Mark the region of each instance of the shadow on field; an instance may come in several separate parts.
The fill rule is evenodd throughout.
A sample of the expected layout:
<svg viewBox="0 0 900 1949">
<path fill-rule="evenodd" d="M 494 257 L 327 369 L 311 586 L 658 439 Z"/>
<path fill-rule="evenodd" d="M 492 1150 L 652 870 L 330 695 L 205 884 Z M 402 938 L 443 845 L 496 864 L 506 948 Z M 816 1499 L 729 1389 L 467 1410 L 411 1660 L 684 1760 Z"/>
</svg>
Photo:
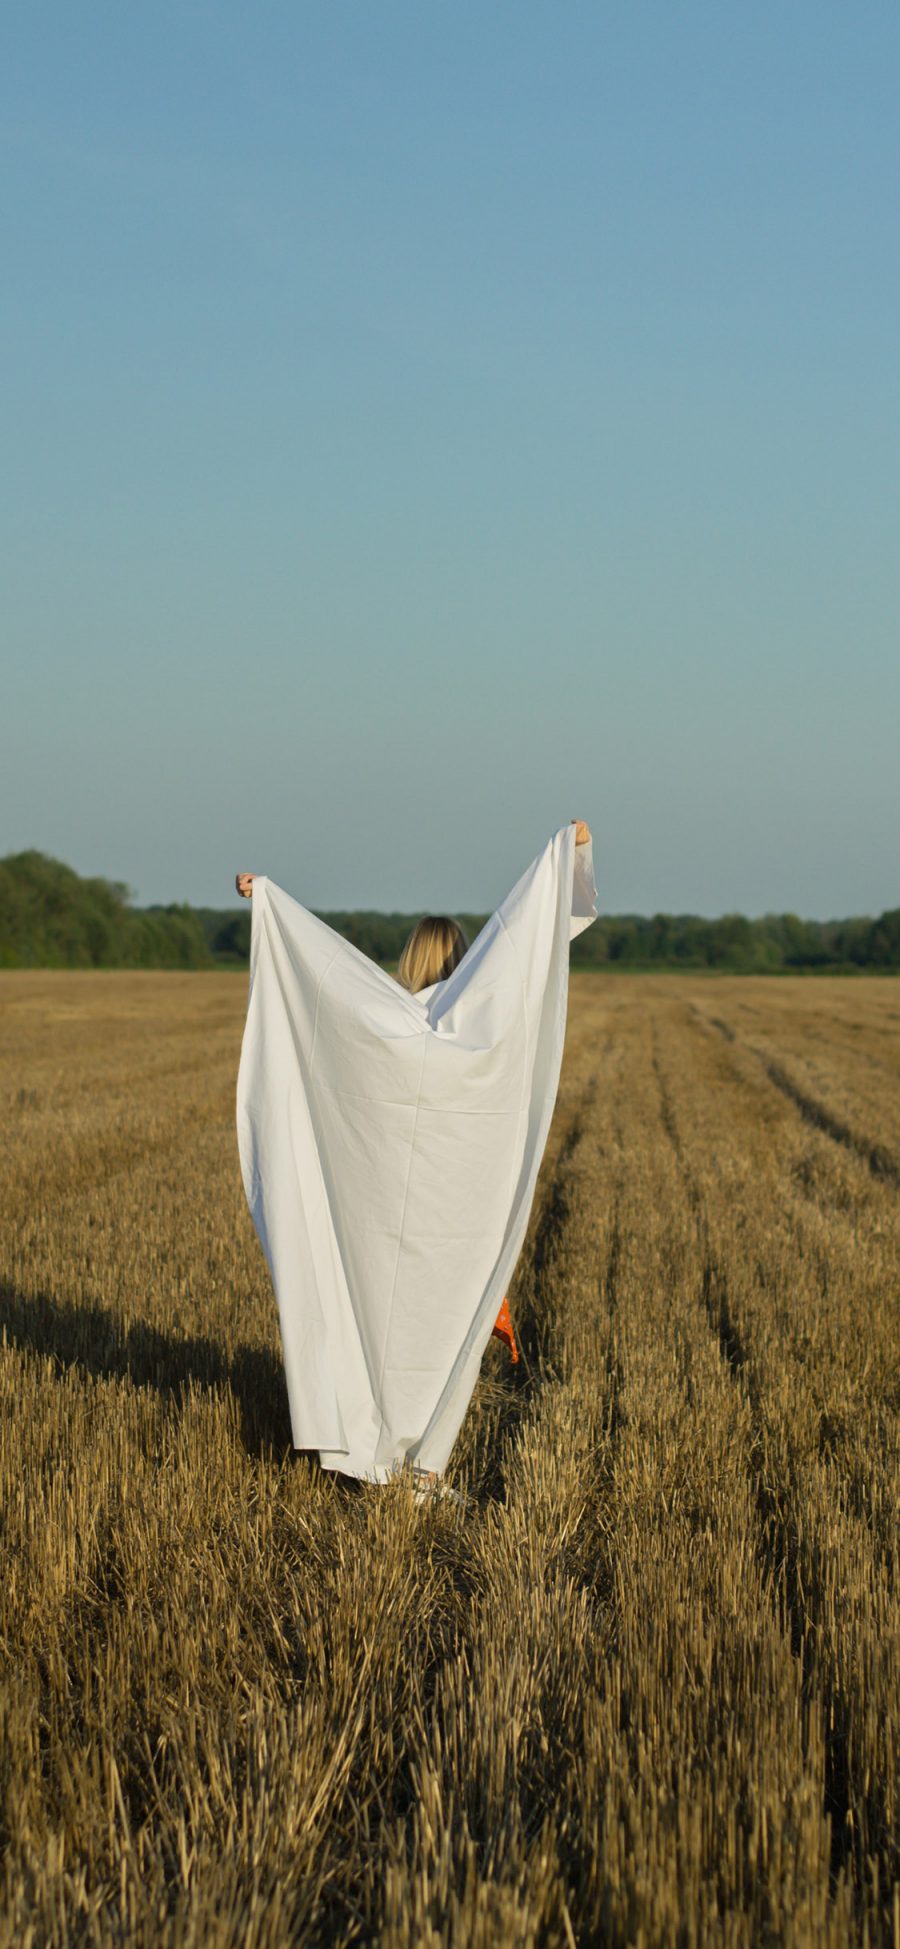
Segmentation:
<svg viewBox="0 0 900 1949">
<path fill-rule="evenodd" d="M 62 1374 L 73 1369 L 99 1379 L 130 1379 L 134 1387 L 155 1389 L 161 1397 L 179 1399 L 192 1382 L 212 1388 L 231 1387 L 239 1409 L 241 1438 L 247 1453 L 259 1459 L 273 1449 L 276 1455 L 292 1445 L 287 1393 L 282 1361 L 274 1351 L 242 1344 L 230 1357 L 216 1341 L 203 1337 L 171 1338 L 147 1322 L 139 1321 L 127 1326 L 114 1314 L 97 1306 L 67 1306 L 44 1294 L 27 1296 L 0 1280 L 0 1336 L 8 1344 L 53 1359 Z"/>
</svg>

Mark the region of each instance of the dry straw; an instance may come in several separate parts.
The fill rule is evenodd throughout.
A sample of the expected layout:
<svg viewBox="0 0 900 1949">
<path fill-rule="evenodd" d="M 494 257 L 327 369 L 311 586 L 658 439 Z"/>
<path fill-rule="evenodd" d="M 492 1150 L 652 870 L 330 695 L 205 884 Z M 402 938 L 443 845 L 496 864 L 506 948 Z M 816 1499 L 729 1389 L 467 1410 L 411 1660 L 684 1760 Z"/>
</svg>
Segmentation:
<svg viewBox="0 0 900 1949">
<path fill-rule="evenodd" d="M 563 1085 L 530 1236 L 511 1297 L 524 1357 L 515 1371 L 493 1343 L 455 1462 L 468 1504 L 418 1507 L 401 1483 L 379 1492 L 341 1482 L 291 1451 L 273 1300 L 238 1181 L 232 1102 L 245 984 L 232 976 L 6 975 L 1 978 L 4 1120 L 0 1467 L 4 1538 L 0 1776 L 5 1854 L 0 1946 L 126 1943 L 157 1949 L 286 1949 L 287 1944 L 496 1945 L 896 1943 L 898 1934 L 897 1322 L 900 1108 L 897 984 L 575 978 Z"/>
</svg>

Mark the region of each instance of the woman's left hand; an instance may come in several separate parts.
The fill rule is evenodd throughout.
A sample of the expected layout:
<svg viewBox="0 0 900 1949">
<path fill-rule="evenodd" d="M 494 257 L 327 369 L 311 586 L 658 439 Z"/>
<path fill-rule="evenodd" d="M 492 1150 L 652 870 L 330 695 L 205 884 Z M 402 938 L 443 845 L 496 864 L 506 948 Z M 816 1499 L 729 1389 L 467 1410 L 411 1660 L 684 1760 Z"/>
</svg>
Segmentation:
<svg viewBox="0 0 900 1949">
<path fill-rule="evenodd" d="M 576 824 L 576 845 L 583 845 L 590 841 L 592 836 L 589 827 L 586 822 L 579 820 L 573 820 L 572 823 Z"/>
<path fill-rule="evenodd" d="M 251 873 L 242 873 L 238 872 L 235 881 L 237 891 L 241 897 L 252 898 L 252 882 L 256 876 Z"/>
</svg>

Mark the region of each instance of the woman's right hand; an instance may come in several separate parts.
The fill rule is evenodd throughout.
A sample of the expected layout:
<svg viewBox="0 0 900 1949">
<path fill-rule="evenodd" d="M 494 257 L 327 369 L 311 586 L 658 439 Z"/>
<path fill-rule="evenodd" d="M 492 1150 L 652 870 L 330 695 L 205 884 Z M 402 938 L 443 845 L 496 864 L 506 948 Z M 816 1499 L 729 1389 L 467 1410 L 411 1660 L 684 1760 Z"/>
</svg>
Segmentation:
<svg viewBox="0 0 900 1949">
<path fill-rule="evenodd" d="M 252 897 L 252 882 L 256 876 L 251 873 L 239 873 L 236 876 L 235 882 L 237 891 L 240 896 L 248 898 Z"/>
</svg>

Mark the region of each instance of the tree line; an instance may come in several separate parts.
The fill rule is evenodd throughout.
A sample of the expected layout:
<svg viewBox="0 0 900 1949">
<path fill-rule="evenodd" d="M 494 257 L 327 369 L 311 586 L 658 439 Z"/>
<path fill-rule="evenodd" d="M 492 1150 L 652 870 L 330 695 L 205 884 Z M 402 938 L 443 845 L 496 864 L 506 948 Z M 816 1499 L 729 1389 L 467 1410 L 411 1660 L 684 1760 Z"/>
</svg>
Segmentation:
<svg viewBox="0 0 900 1949">
<path fill-rule="evenodd" d="M 142 910 L 131 905 L 128 887 L 119 882 L 79 876 L 72 868 L 34 849 L 0 859 L 0 967 L 89 968 L 185 968 L 214 966 L 204 931 L 195 912 L 187 905 L 178 905 Z"/>
<path fill-rule="evenodd" d="M 101 878 L 83 878 L 67 865 L 32 849 L 0 860 L 0 967 L 203 968 L 246 966 L 249 958 L 250 909 L 210 909 L 175 903 L 144 908 L 133 906 L 128 886 Z M 591 968 L 716 969 L 729 972 L 900 970 L 900 906 L 873 918 L 862 917 L 821 922 L 781 913 L 751 920 L 735 912 L 712 920 L 692 915 L 602 916 L 571 945 L 572 966 Z M 320 916 L 367 955 L 386 966 L 395 963 L 418 914 L 337 911 Z M 488 916 L 462 913 L 457 916 L 470 942 Z"/>
</svg>

